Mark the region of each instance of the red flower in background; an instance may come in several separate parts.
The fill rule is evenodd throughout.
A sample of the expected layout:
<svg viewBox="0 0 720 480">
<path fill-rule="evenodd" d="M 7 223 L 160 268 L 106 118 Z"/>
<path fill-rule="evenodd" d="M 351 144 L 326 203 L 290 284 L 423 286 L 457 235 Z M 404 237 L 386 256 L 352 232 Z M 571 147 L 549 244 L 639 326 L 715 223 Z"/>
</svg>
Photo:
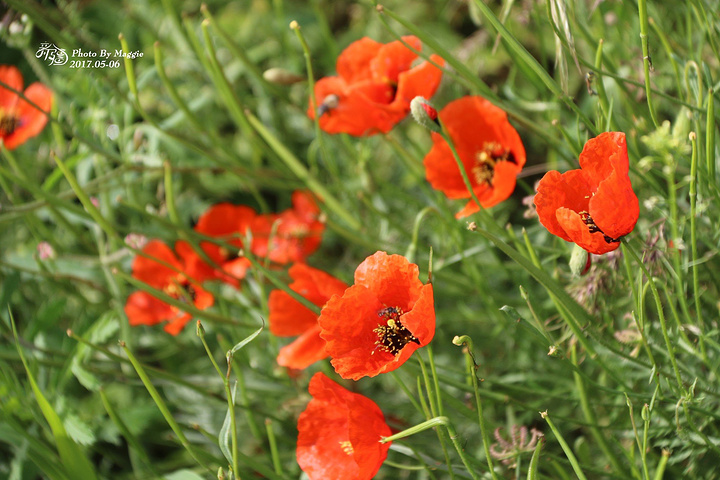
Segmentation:
<svg viewBox="0 0 720 480">
<path fill-rule="evenodd" d="M 277 336 L 299 336 L 295 341 L 280 350 L 277 360 L 279 365 L 297 369 L 303 369 L 315 362 L 328 356 L 325 350 L 325 342 L 320 336 L 320 327 L 318 323 L 318 316 L 282 290 L 273 290 L 269 297 L 269 317 L 270 331 Z M 347 287 L 345 283 L 326 273 L 303 264 L 295 264 L 289 269 L 289 273 L 294 282 L 289 285 L 293 291 L 297 292 L 315 305 L 322 306 L 334 295 L 341 295 Z"/>
<path fill-rule="evenodd" d="M 214 297 L 197 283 L 182 272 L 186 271 L 171 249 L 161 241 L 152 240 L 141 250 L 151 258 L 138 255 L 132 263 L 133 277 L 148 284 L 152 287 L 160 290 L 176 299 L 190 303 L 199 309 L 206 309 L 214 303 Z M 144 291 L 133 292 L 128 298 L 125 307 L 125 312 L 131 325 L 154 325 L 166 321 L 165 331 L 173 335 L 177 335 L 193 316 L 174 306 L 168 304 Z"/>
<path fill-rule="evenodd" d="M 473 191 L 484 208 L 489 208 L 508 198 L 514 190 L 516 183 L 516 178 L 526 161 L 525 149 L 517 132 L 508 121 L 506 113 L 480 96 L 466 96 L 449 103 L 439 113 L 440 120 L 447 130 L 468 175 Z M 434 189 L 441 190 L 450 199 L 471 198 L 451 150 L 447 143 L 440 134 L 432 133 L 433 146 L 424 159 L 427 179 Z M 455 215 L 458 219 L 475 213 L 480 209 L 472 198 L 464 208 Z"/>
<path fill-rule="evenodd" d="M 336 67 L 338 75 L 320 79 L 315 86 L 315 96 L 317 101 L 320 127 L 328 133 L 346 133 L 356 136 L 386 133 L 409 113 L 411 100 L 416 96 L 431 97 L 439 86 L 442 70 L 427 62 L 411 67 L 417 55 L 399 41 L 383 44 L 365 37 L 348 46 L 338 58 Z M 406 36 L 402 39 L 416 50 L 421 50 L 421 41 L 413 36 Z M 432 54 L 431 59 L 438 65 L 445 64 L 441 57 Z M 313 120 L 316 113 L 313 109 L 311 100 L 307 115 Z"/>
<path fill-rule="evenodd" d="M 11 150 L 17 147 L 30 138 L 39 134 L 47 123 L 47 117 L 44 112 L 49 112 L 52 104 L 52 93 L 47 87 L 40 83 L 36 82 L 29 86 L 24 92 L 25 97 L 39 107 L 42 111 L 37 109 L 17 94 L 0 85 L 0 137 L 3 141 L 7 149 Z M 23 88 L 23 79 L 21 73 L 16 67 L 8 65 L 0 65 L 0 81 L 21 92 Z"/>
<path fill-rule="evenodd" d="M 220 267 L 220 270 L 214 268 L 204 260 L 195 252 L 190 244 L 184 241 L 176 243 L 176 250 L 185 263 L 187 273 L 193 278 L 199 281 L 203 281 L 211 279 L 219 279 L 236 287 L 239 287 L 239 279 L 243 279 L 251 262 L 246 258 L 237 256 L 233 251 L 210 242 L 201 242 L 200 245 L 207 257 Z M 257 215 L 252 208 L 245 206 L 236 206 L 229 203 L 220 203 L 209 208 L 199 219 L 194 230 L 207 236 L 216 237 L 239 249 L 243 248 L 243 238 Z"/>
<path fill-rule="evenodd" d="M 310 381 L 309 391 L 313 398 L 298 420 L 297 462 L 311 480 L 369 480 L 373 478 L 386 458 L 390 443 L 379 443 L 382 437 L 390 436 L 391 432 L 379 407 L 371 400 L 361 395 L 350 392 L 329 379 L 323 373 L 316 373 Z"/>
<path fill-rule="evenodd" d="M 253 236 L 252 251 L 256 256 L 267 257 L 272 261 L 281 264 L 286 264 L 292 262 L 304 262 L 306 257 L 315 251 L 320 245 L 325 226 L 320 219 L 320 210 L 315 201 L 314 197 L 309 192 L 295 191 L 292 196 L 293 207 L 278 214 L 258 215 L 254 220 L 251 227 Z M 274 232 L 273 224 L 278 224 Z"/>
<path fill-rule="evenodd" d="M 321 328 L 320 336 L 326 341 L 326 351 L 331 356 L 336 372 L 344 378 L 358 379 L 367 376 L 371 377 L 395 370 L 407 360 L 415 350 L 428 344 L 433 338 L 435 331 L 435 316 L 432 284 L 423 285 L 419 278 L 419 271 L 417 265 L 409 263 L 405 257 L 398 255 L 389 255 L 380 251 L 369 257 L 359 265 L 355 272 L 355 283 L 342 294 L 333 296 L 324 307 L 318 320 Z"/>
<path fill-rule="evenodd" d="M 550 171 L 540 180 L 534 200 L 540 222 L 553 234 L 578 245 L 593 254 L 603 254 L 619 248 L 620 238 L 632 232 L 639 217 L 639 202 L 634 192 L 628 175 L 629 165 L 625 135 L 621 132 L 605 132 L 587 142 L 579 157 L 580 169 L 571 170 L 562 174 L 556 171 Z"/>
</svg>

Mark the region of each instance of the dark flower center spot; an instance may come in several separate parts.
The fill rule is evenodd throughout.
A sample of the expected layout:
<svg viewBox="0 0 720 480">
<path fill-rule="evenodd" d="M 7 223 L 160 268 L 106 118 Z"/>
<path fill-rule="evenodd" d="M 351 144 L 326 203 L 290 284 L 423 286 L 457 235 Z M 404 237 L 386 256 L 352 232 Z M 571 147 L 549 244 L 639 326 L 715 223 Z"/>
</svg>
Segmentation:
<svg viewBox="0 0 720 480">
<path fill-rule="evenodd" d="M 513 163 L 517 163 L 512 152 L 497 142 L 486 142 L 481 150 L 476 153 L 474 166 L 471 168 L 471 172 L 477 184 L 481 184 L 485 183 L 489 186 L 492 186 L 492 181 L 494 177 L 494 172 L 497 162 L 504 161 L 508 161 Z"/>
<path fill-rule="evenodd" d="M 18 117 L 10 114 L 6 114 L 0 111 L 0 135 L 4 136 L 12 134 L 16 129 L 19 125 L 19 121 Z"/>
<path fill-rule="evenodd" d="M 339 99 L 338 95 L 330 94 L 324 98 L 320 104 L 317 109 L 317 116 L 319 117 L 335 108 L 339 105 Z"/>
<path fill-rule="evenodd" d="M 164 292 L 176 299 L 186 303 L 195 303 L 197 293 L 194 287 L 189 283 L 184 283 L 175 282 L 164 288 Z"/>
<path fill-rule="evenodd" d="M 588 211 L 580 211 L 579 214 L 583 223 L 587 225 L 590 233 L 594 233 L 598 232 L 602 234 L 604 239 L 608 243 L 616 243 L 620 242 L 620 239 L 615 239 L 607 235 L 595 224 L 593 220 Z"/>
<path fill-rule="evenodd" d="M 372 331 L 377 334 L 378 338 L 375 342 L 376 347 L 393 355 L 397 355 L 410 341 L 420 345 L 420 341 L 402 324 L 400 318 L 403 313 L 401 308 L 397 307 L 386 307 L 378 312 L 378 316 L 385 322 Z M 375 350 L 374 351 L 370 354 L 374 354 Z"/>
</svg>

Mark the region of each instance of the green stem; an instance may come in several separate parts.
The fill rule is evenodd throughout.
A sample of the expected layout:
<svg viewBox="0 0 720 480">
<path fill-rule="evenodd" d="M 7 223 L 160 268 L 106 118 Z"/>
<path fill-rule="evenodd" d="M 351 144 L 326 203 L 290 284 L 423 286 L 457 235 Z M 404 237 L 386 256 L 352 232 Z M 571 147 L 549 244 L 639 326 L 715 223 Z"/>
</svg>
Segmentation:
<svg viewBox="0 0 720 480">
<path fill-rule="evenodd" d="M 391 436 L 382 438 L 379 442 L 385 443 L 401 439 L 429 429 L 441 426 L 445 428 L 462 461 L 471 477 L 475 480 L 480 480 L 480 477 L 475 473 L 475 469 L 470 465 L 463 448 L 459 440 L 459 437 L 454 427 L 446 416 L 441 416 L 430 419 L 415 426 L 398 433 Z"/>
<path fill-rule="evenodd" d="M 284 475 L 284 473 L 280 459 L 278 451 L 277 444 L 274 432 L 272 426 L 272 420 L 266 417 L 265 422 L 267 436 L 270 447 L 271 455 L 273 466 L 275 473 L 280 475 Z"/>
<path fill-rule="evenodd" d="M 708 91 L 708 100 L 706 122 L 706 159 L 708 174 L 708 183 L 715 185 L 716 168 L 715 145 L 715 130 L 714 105 L 714 92 L 712 87 Z"/>
<path fill-rule="evenodd" d="M 419 353 L 416 357 L 420 366 L 424 385 L 427 396 L 430 409 L 430 414 L 434 417 L 438 417 L 438 408 L 436 402 L 436 398 L 433 392 L 425 364 Z M 436 430 L 446 462 L 451 479 L 455 479 L 454 471 L 453 471 L 449 455 L 445 442 L 444 432 L 440 430 Z M 422 398 L 421 390 L 419 392 Z"/>
<path fill-rule="evenodd" d="M 505 40 L 505 45 L 508 51 L 514 59 L 522 61 L 545 85 L 550 91 L 564 103 L 571 110 L 577 115 L 580 120 L 594 136 L 598 133 L 591 121 L 574 102 L 572 98 L 565 94 L 562 89 L 542 66 L 509 31 L 482 0 L 474 0 L 475 4 L 489 22 Z"/>
<path fill-rule="evenodd" d="M 587 480 L 574 454 L 560 432 L 556 427 L 550 418 L 548 413 L 545 411 L 540 413 L 543 418 L 547 422 L 569 461 L 579 480 Z"/>
<path fill-rule="evenodd" d="M 463 352 L 465 353 L 467 373 L 471 381 L 476 403 L 479 424 L 483 441 L 483 446 L 489 470 L 493 480 L 498 480 L 493 466 L 492 457 L 490 451 L 490 441 L 484 417 L 477 375 L 477 370 L 478 366 L 472 352 L 472 339 L 466 335 L 453 338 L 453 344 L 460 346 L 463 345 Z"/>
<path fill-rule="evenodd" d="M 330 161 L 330 157 L 327 151 L 321 129 L 320 130 L 318 110 L 319 105 L 315 92 L 315 83 L 310 51 L 309 47 L 298 23 L 294 21 L 290 23 L 290 27 L 294 32 L 300 43 L 302 48 L 306 66 L 308 83 L 308 87 L 310 91 L 311 107 L 314 113 L 313 118 L 314 127 L 315 131 L 315 135 L 319 143 L 320 149 L 323 159 L 327 165 Z"/>
<path fill-rule="evenodd" d="M 649 53 L 648 40 L 648 20 L 646 0 L 638 0 L 639 17 L 640 27 L 640 34 L 643 57 L 643 62 L 644 76 L 646 95 L 649 111 L 654 125 L 657 129 L 659 125 L 652 100 L 650 78 L 650 69 L 651 61 Z"/>
<path fill-rule="evenodd" d="M 702 307 L 700 301 L 699 270 L 697 240 L 696 210 L 697 204 L 697 181 L 698 151 L 697 138 L 694 132 L 691 132 L 689 136 L 692 146 L 691 168 L 689 192 L 690 200 L 690 218 L 692 269 L 693 279 L 693 290 L 695 306 L 697 317 L 697 324 L 701 332 L 698 336 L 702 355 L 704 360 L 708 365 L 703 333 L 704 327 L 704 323 L 702 315 Z M 712 104 L 712 96 L 708 101 Z"/>
<path fill-rule="evenodd" d="M 293 153 L 281 142 L 250 112 L 246 111 L 247 118 L 250 124 L 281 159 L 290 170 L 313 191 L 328 208 L 340 217 L 354 230 L 359 230 L 361 227 L 360 222 L 338 202 L 322 184 L 315 178 L 310 173 L 307 169 Z"/>
<path fill-rule="evenodd" d="M 595 413 L 589 401 L 586 387 L 582 378 L 576 371 L 573 371 L 576 389 L 580 400 L 582 410 L 586 421 L 594 438 L 611 464 L 616 473 L 624 478 L 630 478 L 630 476 L 617 457 L 600 429 Z M 576 368 L 579 368 L 577 358 L 576 343 L 571 346 L 571 361 Z"/>
<path fill-rule="evenodd" d="M 684 388 L 676 360 L 674 348 L 669 337 L 665 318 L 663 308 L 658 291 L 653 278 L 631 244 L 626 239 L 622 239 L 622 243 L 623 253 L 629 253 L 640 267 L 647 278 L 649 282 L 652 293 L 655 300 L 656 307 L 660 321 L 663 335 L 670 358 L 680 392 L 684 392 Z"/>
</svg>

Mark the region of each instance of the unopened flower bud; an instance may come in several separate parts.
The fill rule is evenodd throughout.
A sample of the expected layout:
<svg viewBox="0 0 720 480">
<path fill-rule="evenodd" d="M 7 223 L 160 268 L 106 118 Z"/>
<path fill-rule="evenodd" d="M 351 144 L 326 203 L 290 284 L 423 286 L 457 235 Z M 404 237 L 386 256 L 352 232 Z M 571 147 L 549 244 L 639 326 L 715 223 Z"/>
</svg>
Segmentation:
<svg viewBox="0 0 720 480">
<path fill-rule="evenodd" d="M 440 133 L 440 128 L 438 118 L 438 114 L 436 110 L 428 100 L 420 96 L 416 96 L 411 102 L 410 107 L 413 118 L 420 124 L 433 132 Z"/>
<path fill-rule="evenodd" d="M 590 266 L 591 258 L 588 252 L 581 247 L 576 244 L 573 249 L 569 263 L 570 269 L 573 275 L 577 277 L 586 273 Z"/>
<path fill-rule="evenodd" d="M 270 68 L 263 73 L 263 78 L 269 82 L 274 84 L 283 85 L 291 85 L 305 80 L 305 77 L 297 74 L 293 72 L 280 68 Z"/>
<path fill-rule="evenodd" d="M 55 252 L 52 246 L 48 242 L 44 241 L 37 244 L 37 250 L 40 260 L 54 259 L 56 256 Z"/>
</svg>

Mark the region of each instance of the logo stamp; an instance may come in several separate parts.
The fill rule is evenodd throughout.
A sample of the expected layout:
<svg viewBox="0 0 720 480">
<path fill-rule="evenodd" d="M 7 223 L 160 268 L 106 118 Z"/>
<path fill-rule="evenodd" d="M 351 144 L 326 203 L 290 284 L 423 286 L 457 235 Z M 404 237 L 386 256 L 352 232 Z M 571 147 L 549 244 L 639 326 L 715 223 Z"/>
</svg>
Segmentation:
<svg viewBox="0 0 720 480">
<path fill-rule="evenodd" d="M 51 66 L 60 66 L 65 65 L 69 62 L 68 68 L 118 68 L 120 65 L 120 58 L 134 59 L 143 57 L 144 53 L 138 50 L 135 51 L 125 52 L 121 49 L 109 50 L 103 48 L 98 51 L 84 50 L 82 48 L 72 49 L 69 54 L 66 50 L 48 42 L 42 42 L 36 53 L 36 57 L 45 61 Z"/>
<path fill-rule="evenodd" d="M 46 61 L 49 61 L 49 65 L 65 65 L 68 61 L 69 58 L 65 50 L 60 48 L 53 44 L 47 42 L 41 43 L 41 44 L 36 53 L 36 58 L 42 58 Z"/>
</svg>

